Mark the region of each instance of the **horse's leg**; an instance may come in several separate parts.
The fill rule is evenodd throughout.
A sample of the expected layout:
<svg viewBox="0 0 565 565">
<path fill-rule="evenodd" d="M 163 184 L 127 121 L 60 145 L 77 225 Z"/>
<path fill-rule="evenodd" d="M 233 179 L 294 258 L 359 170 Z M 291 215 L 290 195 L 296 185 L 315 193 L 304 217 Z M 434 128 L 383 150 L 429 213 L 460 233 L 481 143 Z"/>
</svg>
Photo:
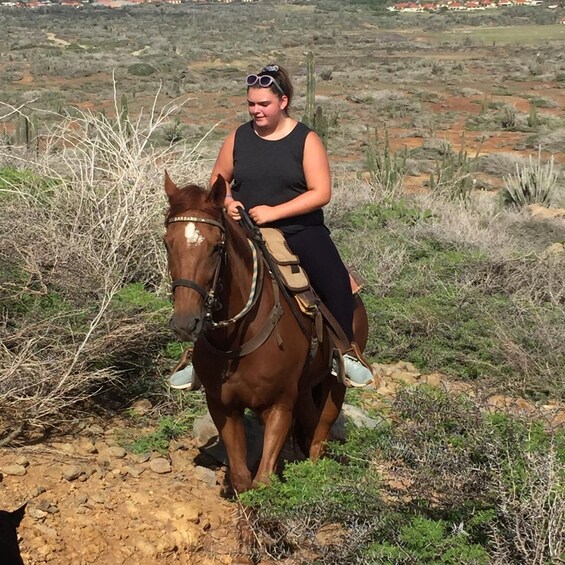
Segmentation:
<svg viewBox="0 0 565 565">
<path fill-rule="evenodd" d="M 332 426 L 339 416 L 344 399 L 346 390 L 345 386 L 337 381 L 334 376 L 329 375 L 323 385 L 323 390 L 321 404 L 321 410 L 318 423 L 314 432 L 310 448 L 309 455 L 310 459 L 315 460 L 319 459 L 323 452 L 324 446 Z"/>
<path fill-rule="evenodd" d="M 252 487 L 252 478 L 246 460 L 247 449 L 243 415 L 242 413 L 236 412 L 229 414 L 225 414 L 224 410 L 220 403 L 208 398 L 208 405 L 209 411 L 223 441 L 227 451 L 230 469 L 230 479 L 233 489 L 238 493 L 244 492 Z"/>
<path fill-rule="evenodd" d="M 314 433 L 319 421 L 320 412 L 320 408 L 315 402 L 313 394 L 314 390 L 310 390 L 298 395 L 297 402 L 294 413 L 296 419 L 294 433 L 299 447 L 305 456 L 309 456 L 311 443 L 314 436 Z"/>
<path fill-rule="evenodd" d="M 292 408 L 285 405 L 278 404 L 263 412 L 262 414 L 265 425 L 262 457 L 253 484 L 255 486 L 262 483 L 267 483 L 270 475 L 274 472 L 277 464 L 278 458 L 288 436 L 292 421 Z"/>
</svg>

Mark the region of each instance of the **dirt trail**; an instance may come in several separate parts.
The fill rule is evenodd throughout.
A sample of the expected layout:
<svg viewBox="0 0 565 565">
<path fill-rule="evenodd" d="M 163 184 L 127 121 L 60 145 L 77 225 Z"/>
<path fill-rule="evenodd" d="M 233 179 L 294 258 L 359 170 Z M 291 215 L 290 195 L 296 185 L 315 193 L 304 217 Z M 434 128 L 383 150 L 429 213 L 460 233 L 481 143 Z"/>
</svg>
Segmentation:
<svg viewBox="0 0 565 565">
<path fill-rule="evenodd" d="M 22 554 L 26 565 L 36 565 L 45 563 L 83 565 L 131 565 L 180 564 L 191 565 L 250 564 L 250 549 L 240 547 L 237 534 L 237 504 L 222 497 L 225 469 L 214 459 L 199 449 L 206 440 L 201 439 L 211 431 L 201 428 L 197 436 L 174 440 L 165 456 L 156 453 L 141 456 L 128 453 L 119 445 L 132 426 L 132 419 L 116 417 L 106 421 L 96 420 L 84 423 L 81 431 L 73 435 L 18 448 L 0 448 L 0 509 L 13 510 L 28 500 L 26 515 L 19 529 Z M 422 374 L 410 363 L 400 362 L 392 365 L 375 364 L 374 368 L 381 381 L 379 387 L 365 390 L 360 403 L 366 408 L 385 410 L 399 387 L 424 384 L 441 387 L 456 394 L 464 393 L 473 396 L 478 394 L 468 383 L 458 382 L 440 373 Z M 495 395 L 484 399 L 486 408 L 544 418 L 550 428 L 565 426 L 565 405 L 553 402 L 540 407 L 522 399 Z M 145 414 L 152 408 L 145 399 L 130 409 Z M 142 431 L 149 433 L 155 430 L 154 425 Z M 268 565 L 271 561 L 261 561 L 259 565 Z"/>
</svg>

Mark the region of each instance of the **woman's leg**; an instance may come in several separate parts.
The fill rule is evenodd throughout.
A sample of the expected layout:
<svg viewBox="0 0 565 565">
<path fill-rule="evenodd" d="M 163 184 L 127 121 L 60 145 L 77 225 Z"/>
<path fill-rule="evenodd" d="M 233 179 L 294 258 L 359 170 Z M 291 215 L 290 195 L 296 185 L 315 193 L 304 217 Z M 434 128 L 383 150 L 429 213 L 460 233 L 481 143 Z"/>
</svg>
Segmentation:
<svg viewBox="0 0 565 565">
<path fill-rule="evenodd" d="M 353 323 L 354 299 L 351 288 L 348 272 L 331 237 L 328 229 L 324 226 L 313 226 L 292 234 L 285 234 L 285 238 L 289 247 L 293 253 L 299 257 L 300 263 L 305 270 L 314 289 L 339 324 L 350 341 L 353 339 Z"/>
</svg>

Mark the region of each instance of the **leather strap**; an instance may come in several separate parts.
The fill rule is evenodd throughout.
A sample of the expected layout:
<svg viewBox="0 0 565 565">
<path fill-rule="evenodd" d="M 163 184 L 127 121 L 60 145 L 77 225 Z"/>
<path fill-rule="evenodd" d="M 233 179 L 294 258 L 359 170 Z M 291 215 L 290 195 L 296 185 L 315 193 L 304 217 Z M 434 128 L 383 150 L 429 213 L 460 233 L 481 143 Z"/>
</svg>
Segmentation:
<svg viewBox="0 0 565 565">
<path fill-rule="evenodd" d="M 205 334 L 202 334 L 198 341 L 202 341 L 209 350 L 216 355 L 227 358 L 234 359 L 246 356 L 260 347 L 269 337 L 278 324 L 283 312 L 278 293 L 278 287 L 273 280 L 273 286 L 275 294 L 275 303 L 269 316 L 259 332 L 249 340 L 239 347 L 232 350 L 221 350 L 211 344 Z M 281 345 L 280 335 L 276 341 Z"/>
</svg>

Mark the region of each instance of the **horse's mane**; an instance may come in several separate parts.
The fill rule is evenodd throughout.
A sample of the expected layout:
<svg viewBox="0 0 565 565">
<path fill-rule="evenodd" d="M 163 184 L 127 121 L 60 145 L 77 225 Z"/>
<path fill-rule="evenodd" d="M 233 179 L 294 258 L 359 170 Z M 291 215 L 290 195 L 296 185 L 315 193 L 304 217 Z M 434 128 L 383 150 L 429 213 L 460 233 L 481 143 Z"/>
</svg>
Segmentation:
<svg viewBox="0 0 565 565">
<path fill-rule="evenodd" d="M 172 216 L 173 217 L 187 210 L 198 210 L 209 213 L 213 213 L 213 206 L 206 201 L 208 194 L 208 190 L 200 186 L 193 184 L 189 184 L 180 188 L 169 201 L 170 206 L 166 218 L 166 224 Z"/>
</svg>

